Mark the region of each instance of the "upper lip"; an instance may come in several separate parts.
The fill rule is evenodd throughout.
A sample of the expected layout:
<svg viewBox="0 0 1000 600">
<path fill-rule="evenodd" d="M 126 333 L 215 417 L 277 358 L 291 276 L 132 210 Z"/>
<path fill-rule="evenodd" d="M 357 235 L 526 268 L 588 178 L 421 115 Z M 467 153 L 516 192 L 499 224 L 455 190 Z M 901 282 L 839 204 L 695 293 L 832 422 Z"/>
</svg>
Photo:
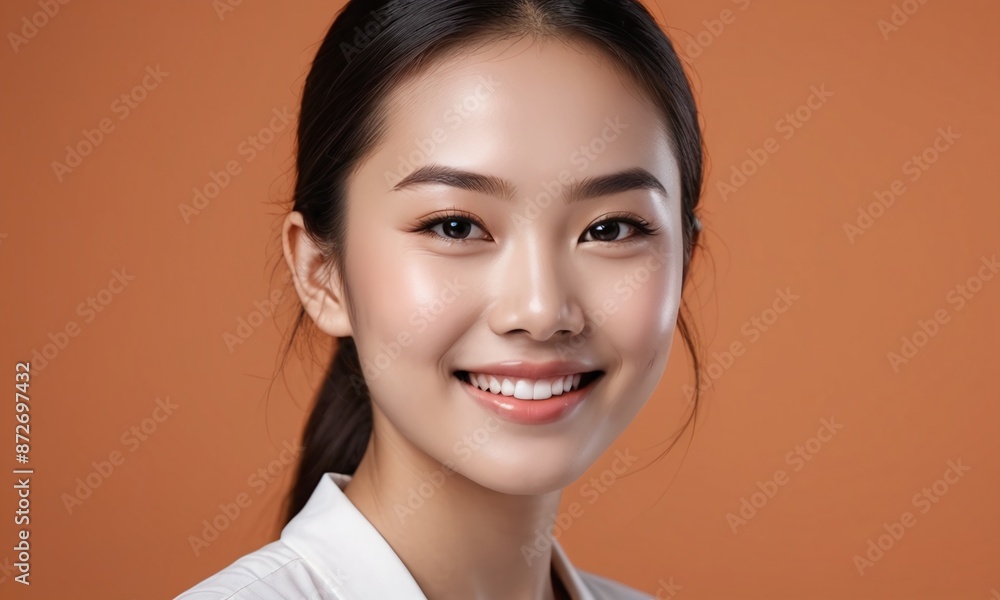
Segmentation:
<svg viewBox="0 0 1000 600">
<path fill-rule="evenodd" d="M 460 369 L 458 370 L 480 374 L 489 374 L 514 378 L 531 379 L 544 379 L 589 372 L 599 370 L 594 365 L 578 361 L 558 361 L 540 362 L 507 361 L 503 362 Z"/>
</svg>

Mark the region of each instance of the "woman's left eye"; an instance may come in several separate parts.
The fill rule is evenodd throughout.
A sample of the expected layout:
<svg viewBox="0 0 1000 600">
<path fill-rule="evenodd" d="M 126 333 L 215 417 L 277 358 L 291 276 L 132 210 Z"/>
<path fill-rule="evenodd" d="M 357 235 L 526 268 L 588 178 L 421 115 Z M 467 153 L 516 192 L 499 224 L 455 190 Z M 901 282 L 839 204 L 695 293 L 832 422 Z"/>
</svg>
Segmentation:
<svg viewBox="0 0 1000 600">
<path fill-rule="evenodd" d="M 582 237 L 580 241 L 614 242 L 630 240 L 641 235 L 651 235 L 655 230 L 650 228 L 648 224 L 631 218 L 611 218 L 592 225 Z M 592 239 L 586 239 L 588 235 L 592 235 Z"/>
</svg>

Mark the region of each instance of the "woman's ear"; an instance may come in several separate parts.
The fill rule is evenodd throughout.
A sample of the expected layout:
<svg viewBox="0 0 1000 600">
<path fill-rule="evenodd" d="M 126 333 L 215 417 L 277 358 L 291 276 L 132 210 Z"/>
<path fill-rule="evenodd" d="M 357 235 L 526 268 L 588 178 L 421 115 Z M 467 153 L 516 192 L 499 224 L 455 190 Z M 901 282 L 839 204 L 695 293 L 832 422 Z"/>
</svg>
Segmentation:
<svg viewBox="0 0 1000 600">
<path fill-rule="evenodd" d="M 344 337 L 353 335 L 341 275 L 330 261 L 324 259 L 321 250 L 307 234 L 301 213 L 292 210 L 285 218 L 282 230 L 282 242 L 284 257 L 291 273 L 294 286 L 302 304 L 306 311 L 322 332 L 334 337 Z"/>
</svg>

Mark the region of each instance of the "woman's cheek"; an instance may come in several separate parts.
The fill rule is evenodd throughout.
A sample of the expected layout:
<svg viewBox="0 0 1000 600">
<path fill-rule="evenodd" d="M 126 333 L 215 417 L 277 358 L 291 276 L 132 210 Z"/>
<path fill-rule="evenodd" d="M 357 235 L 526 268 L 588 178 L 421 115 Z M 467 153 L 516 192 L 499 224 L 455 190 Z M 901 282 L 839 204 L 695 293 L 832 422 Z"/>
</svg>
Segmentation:
<svg viewBox="0 0 1000 600">
<path fill-rule="evenodd" d="M 593 293 L 588 295 L 587 312 L 591 322 L 598 328 L 612 327 L 619 332 L 615 335 L 630 341 L 626 347 L 635 347 L 639 337 L 646 335 L 662 336 L 667 328 L 672 330 L 680 292 L 680 264 L 669 255 L 663 256 L 648 252 L 619 263 L 595 264 L 587 267 L 588 279 L 593 282 Z"/>
<path fill-rule="evenodd" d="M 440 387 L 448 374 L 441 362 L 474 324 L 477 314 L 473 290 L 482 287 L 475 285 L 469 269 L 457 268 L 454 260 L 438 256 L 408 257 L 404 254 L 381 265 L 382 269 L 371 268 L 362 275 L 355 295 L 369 299 L 363 306 L 359 306 L 357 315 L 360 326 L 355 329 L 355 336 L 372 392 L 387 402 L 399 397 L 412 404 L 413 390 L 424 390 L 429 397 L 440 397 Z"/>
<path fill-rule="evenodd" d="M 613 314 L 606 310 L 605 322 L 599 327 L 604 344 L 613 352 L 623 368 L 621 384 L 630 388 L 618 390 L 614 393 L 635 398 L 637 389 L 653 389 L 664 368 L 671 349 L 680 299 L 680 266 L 670 261 L 659 262 L 640 258 L 633 266 L 617 275 L 611 292 L 604 300 L 604 309 L 613 309 Z M 648 380 L 655 380 L 651 388 Z"/>
</svg>

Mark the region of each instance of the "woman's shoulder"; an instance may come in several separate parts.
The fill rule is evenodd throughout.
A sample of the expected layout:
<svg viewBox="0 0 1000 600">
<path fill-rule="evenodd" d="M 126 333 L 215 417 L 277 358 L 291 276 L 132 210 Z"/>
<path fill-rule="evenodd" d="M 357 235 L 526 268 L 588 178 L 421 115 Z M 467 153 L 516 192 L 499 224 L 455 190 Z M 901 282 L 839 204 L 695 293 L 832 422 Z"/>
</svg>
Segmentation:
<svg viewBox="0 0 1000 600">
<path fill-rule="evenodd" d="M 300 600 L 305 598 L 317 600 L 334 599 L 324 589 L 321 579 L 304 558 L 279 539 L 243 556 L 178 596 L 173 600 L 257 600 L 264 598 L 271 600 Z"/>
<path fill-rule="evenodd" d="M 585 571 L 578 570 L 577 572 L 584 584 L 595 600 L 654 600 L 654 597 L 644 592 L 640 591 L 614 580 Z"/>
</svg>

